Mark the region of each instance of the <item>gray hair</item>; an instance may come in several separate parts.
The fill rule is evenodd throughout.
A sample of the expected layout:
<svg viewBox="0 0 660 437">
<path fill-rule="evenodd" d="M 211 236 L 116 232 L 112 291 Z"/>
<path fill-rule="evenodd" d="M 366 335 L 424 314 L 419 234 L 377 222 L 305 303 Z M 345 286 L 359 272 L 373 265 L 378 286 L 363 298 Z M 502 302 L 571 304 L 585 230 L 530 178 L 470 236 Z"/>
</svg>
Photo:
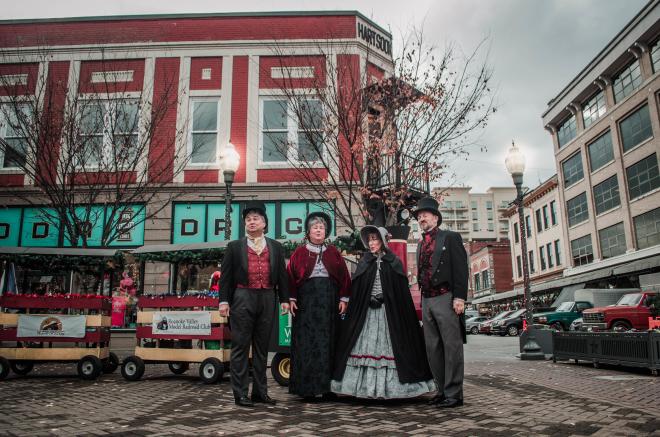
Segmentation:
<svg viewBox="0 0 660 437">
<path fill-rule="evenodd" d="M 323 224 L 324 227 L 327 234 L 328 228 L 328 224 L 325 219 L 319 216 L 314 216 L 309 220 L 308 225 L 307 231 L 309 232 L 309 231 L 315 224 L 319 223 Z"/>
</svg>

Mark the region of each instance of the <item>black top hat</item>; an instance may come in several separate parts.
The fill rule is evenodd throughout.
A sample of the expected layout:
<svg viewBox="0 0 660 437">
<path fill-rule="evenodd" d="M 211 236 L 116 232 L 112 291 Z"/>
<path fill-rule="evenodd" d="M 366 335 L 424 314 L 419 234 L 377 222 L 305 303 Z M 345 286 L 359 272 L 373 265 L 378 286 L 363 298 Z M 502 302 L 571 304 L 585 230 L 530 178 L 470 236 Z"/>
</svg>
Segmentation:
<svg viewBox="0 0 660 437">
<path fill-rule="evenodd" d="M 435 215 L 439 218 L 438 226 L 442 220 L 441 214 L 439 210 L 439 206 L 438 202 L 435 198 L 431 197 L 424 197 L 418 201 L 416 209 L 414 211 L 414 215 L 416 219 L 420 212 L 426 211 L 430 212 Z"/>
<path fill-rule="evenodd" d="M 252 212 L 256 212 L 264 218 L 266 225 L 268 225 L 268 221 L 265 204 L 261 201 L 257 200 L 251 200 L 245 203 L 242 215 L 244 221 L 248 213 Z"/>
<path fill-rule="evenodd" d="M 325 238 L 328 238 L 331 233 L 332 225 L 332 221 L 329 215 L 325 213 L 320 211 L 316 211 L 309 214 L 305 220 L 305 232 L 307 236 L 309 233 L 309 223 L 313 218 L 318 217 L 322 218 L 326 223 Z"/>
</svg>

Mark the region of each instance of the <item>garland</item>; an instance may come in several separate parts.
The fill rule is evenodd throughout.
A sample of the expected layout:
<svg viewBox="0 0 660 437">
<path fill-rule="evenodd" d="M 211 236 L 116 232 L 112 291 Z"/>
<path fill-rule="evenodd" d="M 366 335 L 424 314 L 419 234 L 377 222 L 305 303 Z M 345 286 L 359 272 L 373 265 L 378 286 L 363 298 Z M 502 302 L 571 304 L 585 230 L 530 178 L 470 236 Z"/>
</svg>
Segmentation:
<svg viewBox="0 0 660 437">
<path fill-rule="evenodd" d="M 64 255 L 58 254 L 49 255 L 39 254 L 0 254 L 0 261 L 4 261 L 14 263 L 31 269 L 40 270 L 72 270 L 78 272 L 82 272 L 90 270 L 98 270 L 102 267 L 112 269 L 116 268 L 122 269 L 124 265 L 124 256 L 120 251 L 114 255 L 109 257 Z"/>
</svg>

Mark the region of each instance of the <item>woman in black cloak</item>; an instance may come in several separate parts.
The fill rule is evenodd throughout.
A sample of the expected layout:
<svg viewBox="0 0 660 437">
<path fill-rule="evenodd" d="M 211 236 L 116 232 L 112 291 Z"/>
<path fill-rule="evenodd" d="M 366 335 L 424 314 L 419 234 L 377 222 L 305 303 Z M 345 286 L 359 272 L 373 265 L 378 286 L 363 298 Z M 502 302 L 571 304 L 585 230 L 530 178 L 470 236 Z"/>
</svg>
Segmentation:
<svg viewBox="0 0 660 437">
<path fill-rule="evenodd" d="M 418 320 L 401 261 L 387 248 L 386 229 L 367 225 L 359 232 L 363 243 L 369 250 L 364 253 L 352 278 L 352 290 L 345 320 L 341 321 L 332 385 L 332 392 L 364 398 L 386 399 L 415 397 L 436 390 L 427 360 L 422 329 Z"/>
</svg>

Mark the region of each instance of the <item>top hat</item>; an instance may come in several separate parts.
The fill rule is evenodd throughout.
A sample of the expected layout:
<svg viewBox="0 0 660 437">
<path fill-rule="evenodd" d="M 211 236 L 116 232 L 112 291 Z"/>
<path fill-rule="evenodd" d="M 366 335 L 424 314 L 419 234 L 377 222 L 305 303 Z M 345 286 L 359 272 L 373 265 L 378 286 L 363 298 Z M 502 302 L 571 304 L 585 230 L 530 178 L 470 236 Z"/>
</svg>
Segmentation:
<svg viewBox="0 0 660 437">
<path fill-rule="evenodd" d="M 438 225 L 442 222 L 442 218 L 441 214 L 439 210 L 439 206 L 438 202 L 435 198 L 431 197 L 424 197 L 417 202 L 417 206 L 413 213 L 416 219 L 419 213 L 425 211 L 430 212 L 438 217 L 439 220 Z"/>
<path fill-rule="evenodd" d="M 261 201 L 257 200 L 251 200 L 245 203 L 242 215 L 244 221 L 247 215 L 247 214 L 251 212 L 255 212 L 262 216 L 265 221 L 267 227 L 268 221 L 265 204 Z"/>
<path fill-rule="evenodd" d="M 326 226 L 325 233 L 325 238 L 328 238 L 331 233 L 332 225 L 332 221 L 329 215 L 325 213 L 320 211 L 310 213 L 305 220 L 305 232 L 307 236 L 309 233 L 309 223 L 313 218 L 318 217 L 322 218 L 325 222 Z"/>
</svg>

